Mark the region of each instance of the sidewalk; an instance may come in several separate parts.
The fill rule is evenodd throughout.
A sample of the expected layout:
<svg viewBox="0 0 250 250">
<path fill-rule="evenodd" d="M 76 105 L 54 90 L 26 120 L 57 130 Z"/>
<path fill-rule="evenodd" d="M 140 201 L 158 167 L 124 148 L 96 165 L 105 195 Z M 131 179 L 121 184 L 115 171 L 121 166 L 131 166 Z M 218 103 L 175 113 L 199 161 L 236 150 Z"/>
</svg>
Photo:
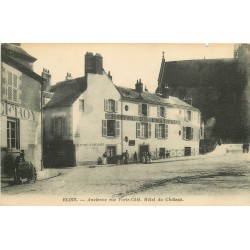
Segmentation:
<svg viewBox="0 0 250 250">
<path fill-rule="evenodd" d="M 41 171 L 37 171 L 37 181 L 38 181 L 55 177 L 61 174 L 59 169 L 44 169 Z M 3 188 L 11 185 L 14 181 L 14 177 L 9 177 L 9 176 L 5 174 L 1 174 L 1 188 Z"/>
</svg>

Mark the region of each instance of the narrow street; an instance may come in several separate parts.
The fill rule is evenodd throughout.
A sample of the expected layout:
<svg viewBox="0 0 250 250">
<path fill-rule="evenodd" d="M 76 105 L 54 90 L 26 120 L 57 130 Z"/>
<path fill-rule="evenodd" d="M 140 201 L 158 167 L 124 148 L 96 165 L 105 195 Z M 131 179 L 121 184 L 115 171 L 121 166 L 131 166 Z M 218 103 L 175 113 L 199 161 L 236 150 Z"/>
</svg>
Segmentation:
<svg viewBox="0 0 250 250">
<path fill-rule="evenodd" d="M 250 194 L 250 161 L 249 154 L 241 154 L 228 154 L 223 156 L 206 159 L 190 160 L 175 162 L 169 162 L 149 164 L 139 164 L 86 167 L 78 167 L 70 169 L 60 169 L 60 175 L 53 178 L 22 185 L 7 187 L 2 189 L 2 199 L 14 196 L 15 198 L 22 197 L 24 194 L 27 199 L 30 195 L 55 197 L 75 197 L 79 200 L 85 201 L 89 198 L 103 197 L 123 200 L 131 200 L 131 197 L 177 197 L 206 195 L 207 196 L 230 195 L 246 195 Z"/>
</svg>

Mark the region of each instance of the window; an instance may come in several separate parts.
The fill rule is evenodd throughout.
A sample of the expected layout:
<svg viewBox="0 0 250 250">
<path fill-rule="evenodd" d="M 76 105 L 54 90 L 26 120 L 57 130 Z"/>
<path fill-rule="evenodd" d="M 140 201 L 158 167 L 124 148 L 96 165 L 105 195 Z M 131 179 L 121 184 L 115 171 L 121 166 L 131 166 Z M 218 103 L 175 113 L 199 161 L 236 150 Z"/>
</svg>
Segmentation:
<svg viewBox="0 0 250 250">
<path fill-rule="evenodd" d="M 109 137 L 118 137 L 120 134 L 120 121 L 112 120 L 103 120 L 102 123 L 102 136 L 104 137 L 108 136 Z"/>
<path fill-rule="evenodd" d="M 168 125 L 166 124 L 155 124 L 155 138 L 166 138 L 164 139 L 168 138 Z"/>
<path fill-rule="evenodd" d="M 192 111 L 188 111 L 190 110 L 186 111 L 185 116 L 185 120 L 188 121 L 192 121 Z"/>
<path fill-rule="evenodd" d="M 139 115 L 143 115 L 148 116 L 149 114 L 149 105 L 145 104 L 143 104 L 139 103 L 138 106 L 138 113 Z"/>
<path fill-rule="evenodd" d="M 64 136 L 67 135 L 67 125 L 66 118 L 64 117 L 54 117 L 53 119 L 52 117 L 51 126 L 51 135 L 56 137 L 59 138 Z"/>
<path fill-rule="evenodd" d="M 14 74 L 10 72 L 8 72 L 8 79 L 7 84 L 8 82 L 7 91 L 7 98 L 9 101 L 18 102 L 18 90 L 17 75 Z"/>
<path fill-rule="evenodd" d="M 79 111 L 84 111 L 84 100 L 81 100 L 80 98 L 79 103 Z"/>
<path fill-rule="evenodd" d="M 8 118 L 7 123 L 7 147 L 10 148 L 15 149 L 19 149 L 19 121 L 16 119 L 12 119 Z"/>
<path fill-rule="evenodd" d="M 192 140 L 193 138 L 193 128 L 189 127 L 183 127 L 183 139 L 188 140 Z"/>
<path fill-rule="evenodd" d="M 157 108 L 157 116 L 160 117 L 165 117 L 168 115 L 166 113 L 167 109 L 165 107 L 159 106 Z"/>
<path fill-rule="evenodd" d="M 138 123 L 140 122 L 136 123 L 136 137 L 139 138 L 150 138 L 151 136 L 151 124 L 149 123 Z"/>
<path fill-rule="evenodd" d="M 109 112 L 117 112 L 118 110 L 118 102 L 112 99 L 107 99 L 109 100 L 104 100 L 104 111 Z"/>
</svg>

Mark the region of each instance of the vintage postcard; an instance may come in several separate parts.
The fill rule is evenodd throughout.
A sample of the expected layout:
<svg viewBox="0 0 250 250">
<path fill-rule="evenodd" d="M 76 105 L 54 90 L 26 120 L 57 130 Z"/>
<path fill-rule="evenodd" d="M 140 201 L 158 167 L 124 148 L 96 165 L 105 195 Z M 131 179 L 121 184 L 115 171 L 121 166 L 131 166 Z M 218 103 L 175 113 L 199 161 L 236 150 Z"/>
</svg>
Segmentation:
<svg viewBox="0 0 250 250">
<path fill-rule="evenodd" d="M 1 52 L 1 205 L 15 205 L 116 206 L 165 206 L 228 205 L 239 206 L 250 205 L 250 44 L 244 44 L 77 44 L 1 43 Z"/>
</svg>

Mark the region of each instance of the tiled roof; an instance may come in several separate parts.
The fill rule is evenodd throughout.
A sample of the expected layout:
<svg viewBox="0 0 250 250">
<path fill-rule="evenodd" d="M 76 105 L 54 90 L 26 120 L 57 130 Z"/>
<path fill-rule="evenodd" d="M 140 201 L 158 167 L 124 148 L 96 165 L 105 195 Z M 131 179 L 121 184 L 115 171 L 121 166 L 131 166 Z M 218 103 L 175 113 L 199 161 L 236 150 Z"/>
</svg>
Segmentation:
<svg viewBox="0 0 250 250">
<path fill-rule="evenodd" d="M 28 61 L 33 63 L 33 61 L 34 63 L 37 59 L 32 56 L 29 54 L 19 46 L 18 46 L 11 44 L 5 43 L 1 45 L 2 52 L 6 53 L 10 56 L 18 56 L 18 55 L 22 57 Z"/>
<path fill-rule="evenodd" d="M 45 105 L 45 108 L 57 107 L 64 106 L 68 106 L 72 105 L 81 94 L 87 89 L 87 85 L 86 78 L 84 77 L 79 77 L 81 78 L 77 78 L 57 83 L 54 87 L 53 85 L 53 90 L 54 94 L 52 99 Z"/>
<path fill-rule="evenodd" d="M 17 61 L 13 58 L 2 54 L 1 60 L 12 67 L 13 67 L 30 77 L 37 81 L 38 81 L 43 84 L 45 80 L 44 78 L 43 78 L 39 75 L 30 69 L 24 66 L 24 65 Z"/>
<path fill-rule="evenodd" d="M 239 77 L 237 67 L 237 61 L 233 59 L 201 59 L 197 60 L 191 60 L 175 61 L 171 61 L 165 62 L 164 71 L 160 80 L 161 84 L 167 84 L 174 87 L 181 86 L 189 86 L 191 87 L 199 85 L 200 86 L 216 86 L 220 85 L 223 80 L 230 78 L 236 79 Z"/>
<path fill-rule="evenodd" d="M 184 107 L 197 110 L 197 109 L 185 102 L 175 97 L 171 96 L 168 97 L 170 98 L 163 98 L 155 94 L 145 91 L 141 94 L 140 94 L 135 90 L 134 89 L 117 86 L 116 86 L 123 99 L 138 102 L 142 102 L 160 105 L 165 105 L 175 107 L 173 106 Z"/>
</svg>

